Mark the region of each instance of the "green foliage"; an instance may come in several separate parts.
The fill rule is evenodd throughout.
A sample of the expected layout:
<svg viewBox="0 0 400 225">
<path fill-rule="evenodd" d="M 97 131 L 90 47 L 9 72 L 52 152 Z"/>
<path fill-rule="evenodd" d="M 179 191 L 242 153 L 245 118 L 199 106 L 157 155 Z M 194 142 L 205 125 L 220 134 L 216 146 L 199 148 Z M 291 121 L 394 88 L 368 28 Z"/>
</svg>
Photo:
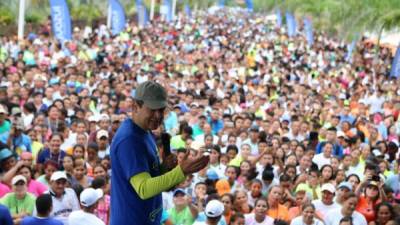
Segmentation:
<svg viewBox="0 0 400 225">
<path fill-rule="evenodd" d="M 0 26 L 3 26 L 11 24 L 15 22 L 16 20 L 15 14 L 11 13 L 13 12 L 9 10 L 10 9 L 4 7 L 0 7 Z"/>
</svg>

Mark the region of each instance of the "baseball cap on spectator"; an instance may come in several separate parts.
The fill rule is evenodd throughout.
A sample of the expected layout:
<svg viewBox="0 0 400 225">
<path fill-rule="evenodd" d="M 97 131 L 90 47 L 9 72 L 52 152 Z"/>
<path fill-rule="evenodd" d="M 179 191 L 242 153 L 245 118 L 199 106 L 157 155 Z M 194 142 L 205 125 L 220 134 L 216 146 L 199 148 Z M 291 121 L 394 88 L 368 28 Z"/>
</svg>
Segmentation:
<svg viewBox="0 0 400 225">
<path fill-rule="evenodd" d="M 24 124 L 22 120 L 18 119 L 19 120 L 14 121 L 14 125 L 17 130 L 24 130 L 25 128 Z"/>
<path fill-rule="evenodd" d="M 346 181 L 347 182 L 343 182 L 338 185 L 338 189 L 347 188 L 350 192 L 352 190 L 352 186 L 351 183 Z"/>
<path fill-rule="evenodd" d="M 215 199 L 208 202 L 205 208 L 205 214 L 207 217 L 214 218 L 218 217 L 222 215 L 224 211 L 224 206 L 222 202 Z"/>
<path fill-rule="evenodd" d="M 321 190 L 321 192 L 326 191 L 330 192 L 330 193 L 334 194 L 336 190 L 333 184 L 329 183 L 324 183 L 326 184 L 322 185 Z"/>
<path fill-rule="evenodd" d="M 105 130 L 99 130 L 97 133 L 96 138 L 98 139 L 102 139 L 100 138 L 104 137 L 108 138 L 109 136 L 107 131 Z"/>
<path fill-rule="evenodd" d="M 370 180 L 367 184 L 367 188 L 369 186 L 374 186 L 378 188 L 379 188 L 379 183 L 376 181 L 371 180 L 371 182 Z"/>
<path fill-rule="evenodd" d="M 345 138 L 346 136 L 344 132 L 342 131 L 337 131 L 337 136 L 338 138 L 342 137 Z"/>
<path fill-rule="evenodd" d="M 250 128 L 250 132 L 259 132 L 259 127 L 257 126 L 253 126 Z"/>
<path fill-rule="evenodd" d="M 208 169 L 206 175 L 209 180 L 218 180 L 219 178 L 219 177 L 215 170 L 213 169 Z"/>
<path fill-rule="evenodd" d="M 0 114 L 8 114 L 8 111 L 4 105 L 0 105 Z"/>
<path fill-rule="evenodd" d="M 83 190 L 81 194 L 80 195 L 80 201 L 81 205 L 85 207 L 89 207 L 93 205 L 100 199 L 103 197 L 103 191 L 102 189 L 98 189 L 88 188 L 84 190 Z"/>
<path fill-rule="evenodd" d="M 57 171 L 53 173 L 50 180 L 52 181 L 56 181 L 62 179 L 68 180 L 67 179 L 67 177 L 65 172 L 59 171 Z"/>
<path fill-rule="evenodd" d="M 110 119 L 110 118 L 106 113 L 105 115 L 104 113 L 100 115 L 98 121 L 105 121 L 103 120 L 109 121 Z"/>
<path fill-rule="evenodd" d="M 26 185 L 27 181 L 26 178 L 22 175 L 18 175 L 12 178 L 12 185 L 16 185 L 18 182 L 23 181 Z"/>
<path fill-rule="evenodd" d="M 300 183 L 297 187 L 295 191 L 295 193 L 302 192 L 307 192 L 309 188 L 308 187 L 305 183 Z"/>
<path fill-rule="evenodd" d="M 89 116 L 88 119 L 89 122 L 98 122 L 98 118 L 97 120 L 96 116 L 92 115 L 93 116 Z"/>
<path fill-rule="evenodd" d="M 231 190 L 230 185 L 228 181 L 224 179 L 220 179 L 222 180 L 218 180 L 215 185 L 216 187 L 216 188 L 218 195 L 222 196 L 222 195 L 226 193 L 230 193 Z"/>
<path fill-rule="evenodd" d="M 186 195 L 186 193 L 183 189 L 177 188 L 179 189 L 174 190 L 173 195 L 173 197 L 176 197 L 176 195 L 181 194 Z"/>
<path fill-rule="evenodd" d="M 193 107 L 198 108 L 199 106 L 199 104 L 195 102 L 194 102 L 190 104 L 190 107 Z"/>
<path fill-rule="evenodd" d="M 135 95 L 135 99 L 138 100 L 143 101 L 144 104 L 151 109 L 159 109 L 167 107 L 167 93 L 165 89 L 159 84 L 153 81 L 146 81 L 142 83 L 136 88 Z"/>
<path fill-rule="evenodd" d="M 193 141 L 190 146 L 191 149 L 198 151 L 203 147 L 204 147 L 204 143 L 203 145 L 202 143 L 197 141 Z"/>
<path fill-rule="evenodd" d="M 4 149 L 0 150 L 0 162 L 11 157 L 12 155 L 13 157 L 13 153 L 8 149 Z"/>
</svg>

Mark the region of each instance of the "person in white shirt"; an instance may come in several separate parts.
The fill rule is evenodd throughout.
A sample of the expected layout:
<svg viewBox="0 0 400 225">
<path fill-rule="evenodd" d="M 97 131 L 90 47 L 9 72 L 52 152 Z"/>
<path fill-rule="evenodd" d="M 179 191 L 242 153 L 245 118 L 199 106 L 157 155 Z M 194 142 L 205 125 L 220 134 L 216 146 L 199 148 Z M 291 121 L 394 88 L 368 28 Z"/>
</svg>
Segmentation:
<svg viewBox="0 0 400 225">
<path fill-rule="evenodd" d="M 248 225 L 273 225 L 275 220 L 271 217 L 267 215 L 268 207 L 268 202 L 266 198 L 262 197 L 259 197 L 255 202 L 255 204 L 254 213 L 246 214 L 245 217 L 245 224 Z"/>
<path fill-rule="evenodd" d="M 218 200 L 212 200 L 208 202 L 205 208 L 204 213 L 205 214 L 207 218 L 206 221 L 198 222 L 198 221 L 193 224 L 194 225 L 217 225 L 221 219 L 224 212 L 224 207 L 223 203 Z"/>
<path fill-rule="evenodd" d="M 323 168 L 321 167 L 323 166 L 331 163 L 332 154 L 333 148 L 333 144 L 329 142 L 327 142 L 324 146 L 322 152 L 314 156 L 312 161 L 316 164 L 317 164 L 319 169 Z"/>
<path fill-rule="evenodd" d="M 321 187 L 322 199 L 314 200 L 312 203 L 314 204 L 315 208 L 322 216 L 322 218 L 325 218 L 330 210 L 337 209 L 335 208 L 340 208 L 340 205 L 333 201 L 335 194 L 336 190 L 333 184 L 329 183 L 326 183 Z"/>
<path fill-rule="evenodd" d="M 57 171 L 52 174 L 50 181 L 50 188 L 49 192 L 52 197 L 52 206 L 53 204 L 52 210 L 50 214 L 51 217 L 62 222 L 64 225 L 68 225 L 68 217 L 70 214 L 72 212 L 80 209 L 79 202 L 77 197 L 73 189 L 65 187 L 67 183 L 67 177 L 65 173 L 61 171 Z M 36 216 L 37 212 L 36 207 L 32 215 Z"/>
<path fill-rule="evenodd" d="M 358 197 L 352 192 L 350 192 L 345 194 L 344 201 L 341 208 L 338 208 L 330 211 L 327 216 L 324 220 L 325 221 L 325 225 L 336 225 L 340 224 L 341 219 L 345 217 L 351 217 L 354 225 L 367 225 L 367 222 L 364 216 L 355 210 L 355 208 L 358 202 Z"/>
<path fill-rule="evenodd" d="M 95 216 L 94 212 L 98 205 L 98 201 L 103 197 L 103 193 L 102 189 L 100 189 L 86 188 L 80 195 L 80 202 L 82 206 L 82 210 L 76 211 L 71 213 L 68 218 L 69 224 L 78 225 L 105 225 L 105 224 L 102 220 Z"/>
<path fill-rule="evenodd" d="M 302 205 L 302 215 L 295 218 L 291 221 L 290 225 L 324 225 L 324 223 L 320 220 L 316 218 L 315 217 L 315 213 L 316 209 L 314 205 L 311 203 L 307 202 Z"/>
</svg>

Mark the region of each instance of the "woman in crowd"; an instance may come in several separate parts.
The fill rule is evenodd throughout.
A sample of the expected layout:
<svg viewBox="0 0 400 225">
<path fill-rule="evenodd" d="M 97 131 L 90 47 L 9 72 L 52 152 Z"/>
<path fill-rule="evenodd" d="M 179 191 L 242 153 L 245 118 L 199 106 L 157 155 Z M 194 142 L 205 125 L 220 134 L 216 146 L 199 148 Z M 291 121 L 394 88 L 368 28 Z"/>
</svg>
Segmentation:
<svg viewBox="0 0 400 225">
<path fill-rule="evenodd" d="M 23 218 L 27 216 L 32 215 L 35 205 L 35 201 L 36 197 L 34 195 L 27 192 L 28 187 L 27 186 L 27 182 L 26 178 L 22 175 L 16 175 L 12 180 L 12 192 L 7 194 L 0 199 L 0 203 L 4 205 L 9 209 L 11 213 L 13 218 L 14 224 L 19 224 Z"/>
<path fill-rule="evenodd" d="M 267 214 L 268 208 L 268 202 L 266 198 L 262 197 L 260 198 L 259 198 L 255 201 L 255 205 L 253 213 L 252 213 L 245 215 L 245 225 L 273 225 L 274 220 L 273 218 L 268 216 Z"/>
<path fill-rule="evenodd" d="M 376 219 L 373 221 L 369 222 L 369 224 L 367 225 L 388 225 L 392 223 L 394 223 L 394 221 L 396 217 L 397 216 L 393 207 L 390 203 L 384 202 L 380 202 L 382 203 L 377 204 L 374 210 L 375 211 Z"/>
<path fill-rule="evenodd" d="M 308 202 L 302 205 L 302 212 L 301 216 L 297 217 L 292 220 L 290 225 L 323 225 L 324 223 L 320 220 L 315 217 L 316 216 L 315 207 L 314 205 Z"/>
</svg>

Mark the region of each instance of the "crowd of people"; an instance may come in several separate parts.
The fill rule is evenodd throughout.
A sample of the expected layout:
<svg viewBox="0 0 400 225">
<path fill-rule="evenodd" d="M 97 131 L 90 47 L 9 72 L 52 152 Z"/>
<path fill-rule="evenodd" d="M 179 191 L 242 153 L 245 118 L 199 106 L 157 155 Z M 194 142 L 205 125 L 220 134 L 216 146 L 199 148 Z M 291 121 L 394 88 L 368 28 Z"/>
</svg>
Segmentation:
<svg viewBox="0 0 400 225">
<path fill-rule="evenodd" d="M 179 16 L 175 22 L 168 24 L 158 20 L 143 29 L 133 24 L 114 37 L 104 25 L 74 29 L 72 40 L 61 43 L 53 39 L 48 25 L 38 32 L 29 34 L 22 43 L 8 35 L 0 38 L 0 204 L 0 224 L 71 224 L 108 224 L 110 220 L 110 181 L 113 174 L 110 157 L 110 145 L 120 123 L 129 118 L 137 85 L 149 80 L 154 80 L 166 88 L 169 96 L 169 105 L 162 128 L 152 131 L 160 153 L 165 149 L 160 133 L 167 132 L 171 135 L 170 146 L 179 163 L 202 152 L 210 154 L 209 166 L 197 173 L 187 176 L 185 181 L 163 195 L 163 224 L 170 225 L 212 224 L 227 225 L 283 224 L 300 225 L 379 225 L 400 224 L 400 173 L 399 143 L 400 131 L 400 81 L 388 77 L 393 56 L 388 48 L 381 48 L 377 53 L 374 45 L 359 41 L 349 61 L 346 43 L 322 33 L 316 32 L 313 45 L 309 45 L 300 27 L 295 37 L 289 39 L 284 27 L 279 27 L 264 15 L 250 15 L 241 11 L 198 12 L 190 18 Z"/>
</svg>

